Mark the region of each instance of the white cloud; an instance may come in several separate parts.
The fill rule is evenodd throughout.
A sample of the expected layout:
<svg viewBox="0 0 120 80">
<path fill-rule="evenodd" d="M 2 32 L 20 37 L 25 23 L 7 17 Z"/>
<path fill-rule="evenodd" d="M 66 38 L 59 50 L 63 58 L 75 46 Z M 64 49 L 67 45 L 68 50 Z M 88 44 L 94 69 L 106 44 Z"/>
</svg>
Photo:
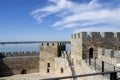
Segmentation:
<svg viewBox="0 0 120 80">
<path fill-rule="evenodd" d="M 43 21 L 42 20 L 42 18 L 46 17 L 52 14 L 62 11 L 64 9 L 70 7 L 68 6 L 72 6 L 70 1 L 64 0 L 47 0 L 52 3 L 54 3 L 49 5 L 48 6 L 43 8 L 37 9 L 31 12 L 31 13 L 35 19 L 39 22 Z"/>
<path fill-rule="evenodd" d="M 64 26 L 66 28 L 72 28 L 80 24 L 78 23 L 71 23 Z"/>
<path fill-rule="evenodd" d="M 116 30 L 117 27 L 112 27 L 115 26 L 120 26 L 120 14 L 119 16 L 120 12 L 120 7 L 112 8 L 111 9 L 107 3 L 105 4 L 100 3 L 96 0 L 91 0 L 90 2 L 86 3 L 81 3 L 75 2 L 68 0 L 48 0 L 48 1 L 53 4 L 51 4 L 45 7 L 38 9 L 34 10 L 31 14 L 35 17 L 34 18 L 40 22 L 42 22 L 43 17 L 44 18 L 47 18 L 47 16 L 51 16 L 49 15 L 54 14 L 57 19 L 59 16 L 60 20 L 59 21 L 55 21 L 51 26 L 55 28 L 61 29 L 68 28 L 76 28 L 76 27 L 81 29 L 82 32 L 82 30 L 89 31 L 96 30 L 100 31 L 104 29 L 104 30 L 108 31 L 109 30 Z M 95 25 L 99 24 L 97 25 L 102 24 L 107 24 L 111 25 L 110 29 L 107 28 L 109 27 L 90 27 L 88 28 L 89 25 Z"/>
</svg>

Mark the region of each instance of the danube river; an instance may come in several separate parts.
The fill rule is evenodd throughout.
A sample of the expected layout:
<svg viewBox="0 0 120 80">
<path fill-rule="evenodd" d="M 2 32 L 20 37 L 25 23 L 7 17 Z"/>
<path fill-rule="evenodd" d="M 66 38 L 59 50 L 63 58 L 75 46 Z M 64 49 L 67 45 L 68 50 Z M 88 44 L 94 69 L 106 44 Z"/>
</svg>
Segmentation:
<svg viewBox="0 0 120 80">
<path fill-rule="evenodd" d="M 39 44 L 8 44 L 4 45 L 0 45 L 0 52 L 18 52 L 25 51 L 23 52 L 28 51 L 39 51 L 40 47 Z M 70 51 L 70 44 L 66 44 L 66 50 L 69 51 Z"/>
</svg>

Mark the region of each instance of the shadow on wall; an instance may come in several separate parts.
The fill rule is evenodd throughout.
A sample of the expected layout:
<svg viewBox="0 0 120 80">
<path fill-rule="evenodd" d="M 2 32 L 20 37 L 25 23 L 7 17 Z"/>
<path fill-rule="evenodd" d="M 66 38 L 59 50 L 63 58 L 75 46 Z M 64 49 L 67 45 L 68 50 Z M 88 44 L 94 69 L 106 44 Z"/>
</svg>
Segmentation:
<svg viewBox="0 0 120 80">
<path fill-rule="evenodd" d="M 1 53 L 0 54 L 0 77 L 10 76 L 14 74 L 13 73 L 11 69 L 3 62 L 3 58 L 5 58 L 5 55 Z"/>
</svg>

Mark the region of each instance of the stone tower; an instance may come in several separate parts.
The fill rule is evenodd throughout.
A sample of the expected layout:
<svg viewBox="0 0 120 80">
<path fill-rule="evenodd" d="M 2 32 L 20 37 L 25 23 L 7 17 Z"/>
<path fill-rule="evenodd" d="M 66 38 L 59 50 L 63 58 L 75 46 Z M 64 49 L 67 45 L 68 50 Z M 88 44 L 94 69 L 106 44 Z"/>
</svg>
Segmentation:
<svg viewBox="0 0 120 80">
<path fill-rule="evenodd" d="M 55 57 L 61 57 L 61 51 L 64 51 L 65 49 L 65 43 L 44 43 L 40 44 L 40 59 L 39 66 L 40 68 L 39 69 L 40 73 L 49 74 L 47 73 L 54 74 L 55 70 Z"/>
<path fill-rule="evenodd" d="M 80 66 L 82 65 L 81 61 L 82 63 L 82 60 L 88 60 L 90 61 L 92 59 L 98 59 L 99 56 L 98 51 L 99 48 L 109 49 L 116 50 L 120 50 L 120 32 L 114 32 L 116 33 L 110 32 L 102 32 L 104 33 L 96 32 L 89 32 L 91 33 L 83 32 L 79 32 L 81 33 L 72 34 L 71 39 L 71 57 L 74 64 L 74 69 L 75 67 L 76 73 L 80 73 L 76 71 L 81 71 L 80 70 Z"/>
</svg>

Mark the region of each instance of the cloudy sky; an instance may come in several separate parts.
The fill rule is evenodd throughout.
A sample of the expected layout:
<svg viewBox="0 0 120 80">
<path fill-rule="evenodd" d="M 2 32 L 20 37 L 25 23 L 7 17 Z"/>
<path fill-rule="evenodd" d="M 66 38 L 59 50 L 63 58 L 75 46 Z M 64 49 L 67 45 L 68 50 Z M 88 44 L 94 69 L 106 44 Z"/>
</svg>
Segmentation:
<svg viewBox="0 0 120 80">
<path fill-rule="evenodd" d="M 90 32 L 95 31 L 105 32 L 106 31 L 112 32 L 116 32 L 120 31 L 120 0 L 0 0 L 0 41 L 31 41 L 36 40 L 34 41 L 45 40 L 49 40 L 47 41 L 54 40 L 68 40 L 70 39 L 70 35 L 73 33 L 84 31 Z"/>
</svg>

